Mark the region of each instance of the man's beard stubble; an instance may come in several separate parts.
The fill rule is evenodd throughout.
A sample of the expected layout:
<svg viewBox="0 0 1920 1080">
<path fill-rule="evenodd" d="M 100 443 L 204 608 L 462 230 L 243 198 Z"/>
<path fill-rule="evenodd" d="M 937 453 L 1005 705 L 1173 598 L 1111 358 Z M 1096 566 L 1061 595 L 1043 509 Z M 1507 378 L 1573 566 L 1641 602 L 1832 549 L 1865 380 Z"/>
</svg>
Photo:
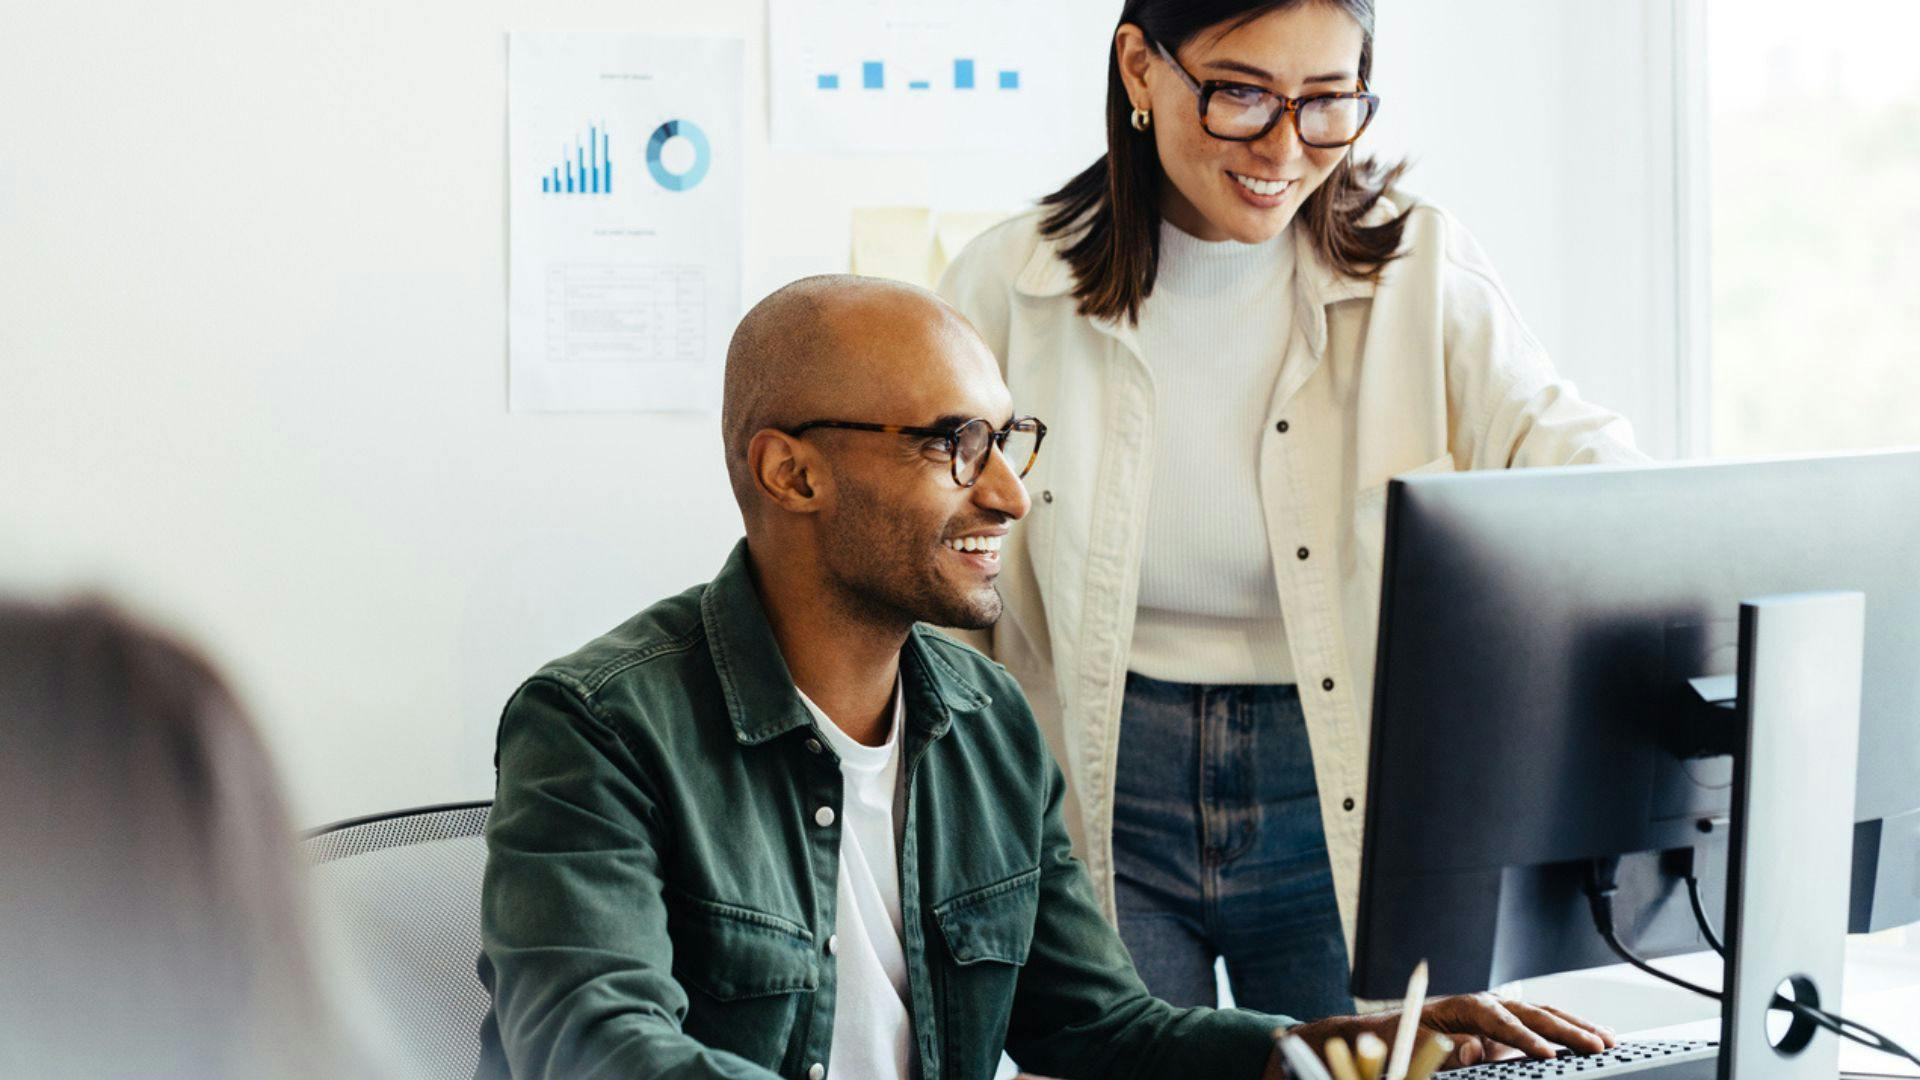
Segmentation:
<svg viewBox="0 0 1920 1080">
<path fill-rule="evenodd" d="M 843 480 L 841 504 L 830 527 L 830 541 L 824 546 L 828 577 L 843 606 L 858 618 L 880 625 L 907 626 L 917 622 L 958 629 L 985 630 L 997 621 L 1004 606 L 996 585 L 965 595 L 937 571 L 942 536 L 916 526 L 870 488 Z"/>
</svg>

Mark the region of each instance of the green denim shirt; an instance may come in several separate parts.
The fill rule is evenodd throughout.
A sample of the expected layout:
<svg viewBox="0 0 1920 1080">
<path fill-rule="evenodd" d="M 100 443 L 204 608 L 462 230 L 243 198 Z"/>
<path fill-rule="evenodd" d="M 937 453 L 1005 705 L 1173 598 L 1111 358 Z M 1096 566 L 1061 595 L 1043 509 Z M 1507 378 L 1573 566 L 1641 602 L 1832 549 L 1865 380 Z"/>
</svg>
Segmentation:
<svg viewBox="0 0 1920 1080">
<path fill-rule="evenodd" d="M 744 540 L 713 582 L 661 602 L 527 680 L 500 719 L 478 973 L 494 1000 L 482 1030 L 481 1077 L 807 1077 L 816 1064 L 831 1066 L 836 964 L 825 946 L 835 929 L 842 779 L 838 763 L 797 694 L 757 595 Z M 913 1033 L 922 1080 L 988 1080 L 1004 1047 L 1024 1069 L 1060 1077 L 1259 1077 L 1276 1027 L 1292 1021 L 1246 1010 L 1178 1009 L 1147 995 L 1114 928 L 1104 920 L 1062 822 L 1063 779 L 1017 685 L 999 664 L 931 629 L 916 626 L 901 653 L 906 718 L 898 862 Z"/>
</svg>

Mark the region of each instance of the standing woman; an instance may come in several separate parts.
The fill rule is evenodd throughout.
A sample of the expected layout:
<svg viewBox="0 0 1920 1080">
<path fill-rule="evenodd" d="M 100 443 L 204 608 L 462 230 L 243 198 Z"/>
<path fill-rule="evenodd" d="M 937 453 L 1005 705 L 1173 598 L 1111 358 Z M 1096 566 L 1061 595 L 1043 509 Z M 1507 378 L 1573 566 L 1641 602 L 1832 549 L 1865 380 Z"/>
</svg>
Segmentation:
<svg viewBox="0 0 1920 1080">
<path fill-rule="evenodd" d="M 1222 956 L 1239 1005 L 1306 1018 L 1352 1010 L 1346 987 L 1359 864 L 1386 481 L 1400 474 L 1641 459 L 1625 420 L 1576 396 L 1526 329 L 1475 242 L 1454 219 L 1391 188 L 1405 165 L 1381 172 L 1350 154 L 1380 104 L 1371 92 L 1372 0 L 1127 0 L 1112 44 L 1104 156 L 1031 212 L 981 236 L 950 268 L 941 289 L 994 347 L 1021 410 L 1054 418 L 1048 452 L 1028 478 L 1036 509 L 1002 550 L 1005 610 L 989 648 L 1020 679 L 1071 778 L 1081 852 L 1151 991 L 1180 1005 L 1214 1002 L 1214 959 Z"/>
</svg>

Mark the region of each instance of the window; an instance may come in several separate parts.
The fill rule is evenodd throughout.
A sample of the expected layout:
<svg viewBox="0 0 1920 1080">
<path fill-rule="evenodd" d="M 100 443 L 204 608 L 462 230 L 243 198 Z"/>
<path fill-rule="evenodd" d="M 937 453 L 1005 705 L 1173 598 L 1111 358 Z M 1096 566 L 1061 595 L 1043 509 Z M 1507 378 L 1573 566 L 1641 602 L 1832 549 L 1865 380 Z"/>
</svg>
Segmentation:
<svg viewBox="0 0 1920 1080">
<path fill-rule="evenodd" d="M 1707 99 L 1710 164 L 1711 390 L 1712 443 L 1715 454 L 1744 455 L 1920 444 L 1920 70 L 1910 51 L 1920 36 L 1920 5 L 1906 0 L 1877 0 L 1821 7 L 1783 0 L 1711 0 L 1706 9 Z"/>
<path fill-rule="evenodd" d="M 1913 63 L 1911 42 L 1920 38 L 1920 5 L 1906 0 L 1873 0 L 1820 8 L 1786 0 L 1708 0 L 1705 31 L 1710 220 L 1712 441 L 1715 454 L 1744 455 L 1920 445 L 1920 66 Z M 1920 928 L 1908 927 L 1848 941 L 1849 967 L 1856 979 L 1920 983 Z"/>
</svg>

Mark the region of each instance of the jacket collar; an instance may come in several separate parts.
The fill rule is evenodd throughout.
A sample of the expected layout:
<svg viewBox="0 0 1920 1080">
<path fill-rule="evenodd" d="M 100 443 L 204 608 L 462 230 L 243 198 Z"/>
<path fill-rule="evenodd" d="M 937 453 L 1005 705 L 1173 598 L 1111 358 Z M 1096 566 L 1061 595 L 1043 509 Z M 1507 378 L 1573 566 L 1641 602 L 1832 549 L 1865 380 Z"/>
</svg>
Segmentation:
<svg viewBox="0 0 1920 1080">
<path fill-rule="evenodd" d="M 718 575 L 702 591 L 700 603 L 702 620 L 727 709 L 738 743 L 753 746 L 814 722 L 801 701 L 755 587 L 748 541 L 741 539 Z M 954 712 L 973 712 L 990 704 L 992 699 L 958 672 L 926 638 L 935 632 L 916 624 L 903 648 L 901 670 L 905 685 L 908 722 L 937 737 L 949 730 Z"/>
<path fill-rule="evenodd" d="M 1336 271 L 1318 255 L 1304 229 L 1293 228 L 1295 251 L 1295 293 L 1296 317 L 1316 355 L 1324 353 L 1326 345 L 1326 308 L 1335 303 L 1374 296 L 1375 284 L 1369 280 L 1352 278 Z M 1037 298 L 1055 298 L 1070 295 L 1075 281 L 1063 251 L 1075 239 L 1071 235 L 1059 238 L 1041 237 L 1032 255 L 1014 281 L 1015 292 Z M 1377 225 L 1397 215 L 1400 211 L 1390 199 L 1381 197 L 1362 220 L 1363 225 Z M 1097 319 L 1093 322 L 1108 334 L 1131 339 L 1131 328 L 1116 320 Z"/>
</svg>

